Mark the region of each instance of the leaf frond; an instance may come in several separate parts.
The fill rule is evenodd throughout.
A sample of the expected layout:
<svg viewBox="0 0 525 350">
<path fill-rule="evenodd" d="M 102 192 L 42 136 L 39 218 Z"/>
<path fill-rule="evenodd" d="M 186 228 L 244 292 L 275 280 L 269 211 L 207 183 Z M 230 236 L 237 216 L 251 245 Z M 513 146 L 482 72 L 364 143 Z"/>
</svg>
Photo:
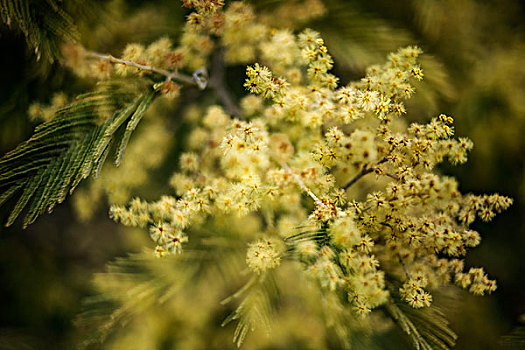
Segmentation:
<svg viewBox="0 0 525 350">
<path fill-rule="evenodd" d="M 525 346 L 525 313 L 520 317 L 519 321 L 521 324 L 513 329 L 510 333 L 502 337 L 500 342 L 501 346 L 505 349 L 523 349 Z"/>
<path fill-rule="evenodd" d="M 437 308 L 433 306 L 421 309 L 415 309 L 401 302 L 395 302 L 387 304 L 385 308 L 392 318 L 403 331 L 410 339 L 415 349 L 420 350 L 449 350 L 454 346 L 457 336 L 450 328 L 446 319 L 441 311 Z"/>
<path fill-rule="evenodd" d="M 167 257 L 160 259 L 153 256 L 150 252 L 131 255 L 125 258 L 120 258 L 108 265 L 106 273 L 98 274 L 93 281 L 99 293 L 85 300 L 83 311 L 76 319 L 76 323 L 86 334 L 82 347 L 87 347 L 97 344 L 104 344 L 124 326 L 134 322 L 156 306 L 163 307 L 174 301 L 176 297 L 185 293 L 192 295 L 209 285 L 211 276 L 221 276 L 220 280 L 229 281 L 238 277 L 239 271 L 244 265 L 244 252 L 235 240 L 219 237 L 212 239 L 195 239 L 192 247 L 188 247 L 181 255 Z"/>
<path fill-rule="evenodd" d="M 23 191 L 5 225 L 10 226 L 26 207 L 29 207 L 23 223 L 25 227 L 35 221 L 37 217 L 46 211 L 51 211 L 55 205 L 62 202 L 68 193 L 72 193 L 79 183 L 93 173 L 98 174 L 111 148 L 111 145 L 119 130 L 126 124 L 124 135 L 120 142 L 117 165 L 121 162 L 128 140 L 146 111 L 153 102 L 158 93 L 150 87 L 135 92 L 123 87 L 123 82 L 109 82 L 102 85 L 99 91 L 79 96 L 75 102 L 59 110 L 51 121 L 42 124 L 36 128 L 32 137 L 0 158 L 0 205 L 17 192 Z M 116 111 L 104 121 L 99 115 L 111 110 Z"/>
<path fill-rule="evenodd" d="M 79 33 L 73 19 L 65 9 L 63 1 L 49 0 L 34 1 L 28 0 L 0 0 L 0 17 L 5 24 L 10 27 L 15 26 L 23 33 L 29 46 L 34 50 L 38 61 L 43 55 L 47 61 L 52 62 L 58 57 L 61 43 L 70 41 L 78 41 Z"/>
<path fill-rule="evenodd" d="M 230 314 L 222 323 L 222 326 L 225 326 L 234 320 L 238 322 L 234 332 L 233 341 L 238 347 L 241 347 L 249 331 L 253 331 L 257 328 L 261 328 L 269 332 L 270 328 L 270 321 L 273 309 L 271 300 L 271 296 L 277 294 L 275 281 L 272 275 L 268 273 L 260 276 L 253 276 L 252 279 L 237 292 L 222 303 L 233 301 L 233 299 L 242 299 L 235 311 Z"/>
</svg>

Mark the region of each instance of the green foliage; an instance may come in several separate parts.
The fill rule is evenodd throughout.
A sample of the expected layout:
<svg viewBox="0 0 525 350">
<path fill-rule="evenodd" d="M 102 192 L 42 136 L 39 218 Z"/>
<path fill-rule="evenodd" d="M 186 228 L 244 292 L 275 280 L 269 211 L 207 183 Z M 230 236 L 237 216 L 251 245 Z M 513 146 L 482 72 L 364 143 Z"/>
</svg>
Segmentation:
<svg viewBox="0 0 525 350">
<path fill-rule="evenodd" d="M 96 344 L 104 344 L 109 347 L 114 346 L 118 348 L 119 339 L 112 343 L 120 331 L 123 336 L 127 328 L 132 328 L 137 321 L 142 328 L 141 319 L 149 316 L 154 309 L 166 310 L 174 307 L 179 309 L 181 314 L 175 317 L 186 318 L 187 325 L 181 325 L 175 337 L 189 336 L 186 332 L 193 327 L 192 318 L 203 313 L 204 318 L 213 316 L 212 311 L 208 310 L 204 304 L 196 303 L 204 310 L 198 310 L 188 307 L 185 312 L 180 309 L 199 297 L 206 288 L 219 285 L 223 288 L 231 283 L 237 283 L 244 256 L 242 247 L 234 240 L 235 236 L 216 238 L 212 234 L 200 232 L 201 239 L 196 239 L 192 246 L 183 254 L 160 260 L 147 253 L 135 254 L 125 258 L 121 258 L 108 265 L 107 273 L 96 275 L 95 282 L 99 294 L 86 300 L 83 311 L 78 317 L 76 323 L 87 335 L 82 346 L 88 348 Z M 261 309 L 258 308 L 260 298 L 266 284 L 252 279 L 241 292 L 225 300 L 229 301 L 241 296 L 246 298 L 226 322 L 239 318 L 237 337 L 244 337 L 248 327 L 253 328 L 256 324 L 252 322 L 259 319 Z M 166 319 L 171 317 L 163 312 Z M 157 339 L 151 339 L 153 345 Z"/>
<path fill-rule="evenodd" d="M 454 345 L 457 337 L 453 331 L 448 327 L 448 322 L 442 313 L 434 306 L 422 309 L 415 309 L 402 302 L 392 302 L 384 306 L 389 314 L 410 339 L 415 349 L 420 350 L 446 350 L 451 349 Z"/>
<path fill-rule="evenodd" d="M 271 297 L 278 294 L 277 286 L 270 273 L 260 276 L 253 276 L 251 280 L 236 293 L 222 302 L 224 304 L 238 298 L 243 298 L 236 310 L 233 312 L 223 321 L 222 326 L 226 325 L 233 321 L 238 321 L 233 338 L 233 342 L 239 347 L 242 345 L 246 336 L 249 331 L 259 327 L 264 329 L 269 332 L 271 323 L 272 309 Z"/>
<path fill-rule="evenodd" d="M 412 246 L 413 239 L 417 246 L 420 237 L 416 234 L 399 243 L 403 247 L 398 253 L 396 244 L 392 246 L 392 254 L 382 248 L 386 239 L 396 240 L 408 232 L 404 222 L 406 220 L 411 231 L 420 232 L 418 219 L 423 214 L 442 215 L 432 222 L 424 223 L 428 226 L 438 222 L 444 226 L 445 216 L 458 210 L 454 206 L 471 206 L 472 212 L 481 212 L 488 221 L 493 216 L 491 197 L 452 204 L 447 198 L 436 207 L 426 207 L 426 193 L 414 191 L 404 197 L 422 201 L 393 227 L 394 218 L 390 214 L 383 219 L 382 207 L 392 204 L 396 211 L 405 211 L 411 201 L 401 202 L 396 194 L 400 187 L 392 186 L 392 196 L 385 198 L 373 188 L 380 191 L 393 180 L 404 186 L 410 176 L 384 163 L 389 161 L 386 156 L 376 161 L 353 164 L 354 168 L 344 168 L 337 181 L 327 181 L 323 188 L 321 175 L 333 166 L 325 155 L 337 156 L 330 148 L 334 148 L 340 138 L 355 135 L 354 139 L 361 135 L 363 142 L 355 143 L 353 149 L 363 148 L 363 154 L 371 155 L 378 150 L 369 147 L 370 132 L 354 132 L 354 128 L 367 127 L 360 122 L 346 120 L 340 134 L 334 129 L 325 135 L 326 143 L 312 153 L 310 144 L 318 143 L 330 123 L 311 126 L 317 133 L 301 132 L 300 128 L 290 133 L 290 128 L 298 120 L 270 121 L 268 129 L 272 143 L 248 143 L 254 152 L 280 142 L 281 157 L 290 161 L 293 170 L 285 164 L 273 174 L 283 179 L 280 187 L 297 190 L 298 184 L 318 204 L 311 216 L 324 224 L 319 224 L 317 230 L 302 226 L 305 230 L 289 237 L 281 229 L 289 224 L 304 225 L 303 219 L 312 211 L 308 197 L 284 197 L 281 204 L 258 204 L 270 196 L 281 196 L 275 187 L 257 181 L 269 176 L 242 177 L 242 167 L 238 163 L 248 164 L 255 158 L 228 163 L 215 150 L 222 141 L 229 116 L 254 118 L 253 123 L 238 122 L 250 137 L 255 133 L 260 140 L 266 140 L 266 131 L 260 119 L 270 116 L 262 112 L 269 105 L 256 98 L 241 101 L 242 113 L 232 113 L 232 105 L 235 106 L 222 81 L 209 88 L 215 88 L 219 101 L 199 100 L 203 104 L 221 103 L 227 109 L 226 114 L 218 106 L 209 109 L 202 119 L 195 112 L 189 127 L 201 133 L 191 133 L 192 151 L 182 155 L 179 162 L 182 171 L 171 179 L 178 196 L 165 196 L 153 204 L 136 199 L 128 207 L 113 207 L 111 215 L 126 225 L 145 227 L 149 225 L 153 240 L 174 247 L 173 252 L 180 253 L 182 244 L 189 239 L 177 229 L 190 231 L 190 245 L 182 255 L 162 261 L 152 260 L 150 256 L 136 255 L 110 265 L 109 272 L 96 278 L 100 294 L 89 301 L 78 323 L 93 331 L 84 344 L 111 343 L 116 339 L 115 348 L 126 348 L 119 338 L 135 326 L 142 327 L 141 321 L 167 305 L 176 305 L 173 309 L 191 314 L 176 315 L 184 325 L 176 330 L 168 329 L 172 338 L 191 332 L 195 323 L 191 318 L 193 313 L 206 312 L 207 316 L 199 320 L 202 328 L 216 309 L 186 304 L 193 292 L 231 294 L 231 286 L 245 285 L 224 303 L 241 299 L 236 309 L 224 320 L 223 325 L 237 320 L 234 341 L 240 347 L 248 332 L 259 326 L 266 328 L 279 316 L 272 313 L 273 296 L 279 295 L 273 275 L 276 271 L 260 273 L 278 267 L 281 259 L 284 261 L 296 254 L 302 255 L 309 264 L 314 261 L 306 272 L 320 276 L 321 287 L 318 292 L 327 300 L 321 307 L 326 315 L 324 326 L 333 328 L 340 339 L 337 340 L 349 347 L 352 342 L 348 340 L 361 331 L 354 326 L 359 323 L 380 334 L 375 324 L 391 324 L 385 317 L 375 323 L 356 318 L 386 300 L 382 307 L 408 336 L 416 349 L 448 349 L 455 344 L 455 335 L 449 328 L 443 315 L 434 307 L 415 309 L 398 299 L 394 300 L 378 293 L 377 301 L 369 306 L 360 302 L 362 295 L 343 292 L 341 287 L 358 290 L 357 281 L 369 286 L 373 276 L 379 287 L 383 280 L 381 274 L 365 274 L 368 264 L 394 274 L 388 276 L 402 282 L 411 275 L 421 278 L 413 290 L 423 290 L 429 280 L 436 289 L 450 281 L 450 271 L 438 271 L 440 275 L 416 276 L 423 268 L 434 264 L 436 269 L 443 267 L 438 254 L 463 257 L 466 249 L 454 249 L 458 235 L 449 237 L 447 251 L 442 247 L 428 247 L 428 252 L 436 253 L 436 259 L 431 262 L 420 259 L 421 251 L 411 255 L 418 247 Z M 90 52 L 90 59 L 71 66 L 78 71 L 91 71 L 96 79 L 114 78 L 113 72 L 127 76 L 138 75 L 124 83 L 112 81 L 102 84 L 100 90 L 83 95 L 76 102 L 58 111 L 57 116 L 37 128 L 34 136 L 0 160 L 0 205 L 19 192 L 21 194 L 6 224 L 10 225 L 25 208 L 29 208 L 23 225 L 28 225 L 46 210 L 50 210 L 72 192 L 81 180 L 92 174 L 98 175 L 107 156 L 114 150 L 117 165 L 121 163 L 128 140 L 158 93 L 154 87 L 135 86 L 146 71 L 169 78 L 157 85 L 164 95 L 178 98 L 180 86 L 172 81 L 179 69 L 193 70 L 206 65 L 214 51 L 228 50 L 227 64 L 252 63 L 253 59 L 269 65 L 275 75 L 266 70 L 263 81 L 277 97 L 295 97 L 294 94 L 278 96 L 285 85 L 280 77 L 283 72 L 294 73 L 287 77 L 295 85 L 305 69 L 290 70 L 295 65 L 282 62 L 299 60 L 299 51 L 286 57 L 287 49 L 279 47 L 279 39 L 284 43 L 293 35 L 287 31 L 291 25 L 276 24 L 279 29 L 260 27 L 274 24 L 268 18 L 273 18 L 268 10 L 266 22 L 256 23 L 256 17 L 243 3 L 228 4 L 223 18 L 221 2 L 212 2 L 212 5 L 199 7 L 201 1 L 187 1 L 196 6 L 197 12 L 188 17 L 180 47 L 173 48 L 166 37 L 147 47 L 140 44 L 129 44 L 121 58 Z M 344 6 L 339 1 L 325 1 L 330 16 L 314 21 L 313 27 L 321 30 L 344 75 L 347 69 L 355 73 L 371 63 L 376 63 L 384 53 L 415 39 L 408 30 L 400 29 L 357 6 Z M 252 211 L 255 216 L 265 212 L 264 223 L 255 233 L 237 237 L 236 240 L 211 245 L 200 241 L 200 232 L 195 232 L 208 215 L 218 221 L 210 224 L 213 227 L 224 218 L 221 214 L 234 212 L 240 216 Z M 428 55 L 421 64 L 430 84 L 423 88 L 416 105 L 427 115 L 435 109 L 439 97 L 450 96 L 453 92 L 440 60 Z M 414 168 L 419 165 L 420 150 L 414 148 L 425 141 L 435 141 L 435 136 L 424 139 L 421 135 L 431 135 L 431 127 L 451 134 L 452 122 L 443 114 L 430 127 L 412 124 L 413 133 L 420 138 L 412 140 L 390 138 L 399 150 L 395 155 L 404 157 L 418 151 Z M 249 245 L 246 261 L 242 261 L 247 242 L 262 234 L 282 238 L 289 251 L 267 262 L 273 251 L 251 250 L 255 243 Z M 40 50 L 45 50 L 40 38 L 35 46 L 32 39 L 37 34 L 28 35 L 24 29 L 25 22 L 41 23 L 30 19 L 29 7 L 22 4 L 3 9 L 2 15 L 11 10 L 15 15 L 5 17 L 9 23 L 14 18 L 25 33 L 29 42 Z M 467 275 L 463 270 L 463 261 L 453 260 L 447 270 L 455 270 L 456 280 L 467 284 L 475 277 L 477 283 L 496 287 L 479 269 L 471 269 Z M 326 203 L 344 207 L 347 197 L 358 198 L 370 193 L 365 202 L 357 203 L 347 211 L 346 230 L 342 219 L 327 227 L 326 223 L 334 218 L 339 209 Z M 351 181 L 341 188 L 333 185 L 347 179 L 348 174 L 357 173 L 356 180 L 371 172 L 376 172 L 376 181 L 381 175 L 391 179 L 382 179 L 375 188 L 369 177 L 360 181 L 361 186 L 354 186 L 349 194 L 343 191 L 355 182 Z M 313 79 L 314 82 L 323 84 L 322 102 L 330 101 L 328 90 L 342 86 L 334 75 L 325 75 L 326 81 Z M 286 6 L 291 3 L 308 11 L 317 1 L 289 1 L 274 12 L 293 17 L 296 13 Z M 237 16 L 246 20 L 246 26 L 262 36 L 257 39 L 235 35 L 239 32 L 231 23 L 243 23 Z M 308 157 L 288 159 L 296 151 L 319 156 L 318 162 L 326 169 L 306 163 Z M 326 59 L 324 41 L 315 41 L 325 66 L 320 68 L 325 73 L 332 68 L 331 59 Z M 479 243 L 479 234 L 461 230 L 465 237 L 458 240 L 470 241 L 466 246 L 471 247 Z M 379 100 L 373 103 L 377 109 L 373 111 L 384 121 L 384 110 L 391 101 Z M 341 101 L 355 93 L 370 93 L 370 85 L 362 91 L 341 90 Z M 456 183 L 445 179 L 443 188 L 456 197 Z M 431 22 L 433 11 L 418 9 L 426 23 Z M 358 268 L 352 265 L 358 260 L 363 263 L 362 280 L 355 278 Z M 424 185 L 435 191 L 436 178 L 426 176 Z M 407 70 L 417 78 L 422 78 L 420 66 Z M 407 127 L 394 118 L 393 133 Z M 162 348 L 151 334 L 151 345 L 136 348 Z M 301 275 L 298 271 L 281 270 L 288 267 L 280 266 L 279 273 L 288 273 L 290 276 Z M 301 15 L 290 22 L 298 29 L 302 26 Z M 305 212 L 282 214 L 296 205 Z M 106 52 L 114 52 L 96 40 L 89 39 Z M 300 172 L 306 183 L 289 180 Z M 247 284 L 245 262 L 253 273 Z M 364 235 L 362 242 L 352 241 L 361 237 L 353 218 Z M 162 314 L 163 319 L 173 318 L 173 310 Z M 362 112 L 371 112 L 371 107 L 363 102 Z M 187 213 L 201 210 L 203 215 L 192 217 Z M 55 38 L 58 42 L 64 34 L 55 29 Z M 396 105 L 399 115 L 405 112 L 402 104 Z M 109 173 L 109 176 L 119 182 L 119 173 Z M 411 185 L 419 186 L 421 177 L 414 178 Z M 261 160 L 274 162 L 275 153 Z M 167 253 L 158 245 L 156 251 L 161 256 Z M 450 224 L 453 229 L 458 229 L 453 215 Z M 399 290 L 387 290 L 394 299 Z M 225 33 L 221 32 L 222 21 L 226 17 Z M 318 97 L 297 90 L 312 100 Z M 262 48 L 264 58 L 253 54 Z M 442 227 L 430 232 L 438 237 Z M 348 236 L 349 224 L 356 237 Z M 264 1 L 273 6 L 283 1 Z M 381 139 L 384 134 L 372 135 L 372 139 Z M 221 332 L 208 324 L 213 334 Z M 222 232 L 211 239 L 222 240 Z M 468 141 L 462 141 L 465 149 L 470 148 Z M 311 180 L 306 170 L 314 169 Z M 358 315 L 350 314 L 354 305 Z M 260 47 L 258 40 L 269 41 Z M 410 149 L 402 143 L 417 145 Z M 274 101 L 285 106 L 288 101 Z M 283 57 L 269 53 L 272 49 Z M 223 196 L 217 199 L 216 194 L 222 191 Z M 425 1 L 423 7 L 435 2 Z M 132 334 L 128 339 L 141 338 Z M 374 76 L 368 82 L 378 82 Z M 464 157 L 458 151 L 460 163 Z M 443 157 L 435 156 L 439 164 Z M 465 212 L 467 222 L 471 212 Z M 336 169 L 347 165 L 341 162 Z M 220 174 L 221 166 L 227 175 Z M 369 292 L 365 299 L 376 294 Z M 54 4 L 51 0 L 41 4 Z M 136 37 L 131 38 L 138 42 L 142 41 Z M 200 126 L 199 119 L 206 121 Z M 123 38 L 128 42 L 132 36 Z M 177 295 L 186 295 L 178 300 Z M 341 261 L 345 257 L 347 266 Z M 425 164 L 430 168 L 435 164 Z M 236 145 L 247 146 L 241 142 Z"/>
<path fill-rule="evenodd" d="M 326 231 L 326 227 L 324 226 L 318 229 L 305 228 L 299 227 L 300 232 L 291 235 L 286 237 L 285 241 L 289 246 L 289 250 L 294 250 L 297 244 L 301 242 L 305 242 L 312 241 L 316 242 L 317 245 L 321 247 L 328 244 L 330 238 Z"/>
<path fill-rule="evenodd" d="M 0 160 L 0 206 L 18 191 L 22 192 L 5 225 L 10 226 L 28 205 L 29 209 L 24 219 L 24 226 L 31 224 L 36 218 L 47 210 L 51 211 L 55 205 L 62 202 L 66 197 L 68 192 L 72 193 L 77 185 L 91 174 L 98 174 L 110 151 L 117 132 L 126 124 L 126 126 L 117 149 L 115 164 L 119 165 L 131 134 L 157 94 L 154 89 L 142 87 L 142 91 L 134 91 L 120 81 L 102 83 L 99 90 L 79 96 L 75 102 L 59 110 L 53 119 L 38 126 L 31 138 L 3 156 Z M 110 117 L 102 121 L 100 113 L 111 113 Z"/>
<path fill-rule="evenodd" d="M 501 344 L 504 349 L 522 349 L 525 345 L 525 315 L 521 315 L 520 320 L 520 325 L 516 327 L 508 334 L 502 337 Z"/>
<path fill-rule="evenodd" d="M 72 17 L 68 14 L 62 1 L 48 0 L 2 0 L 0 4 L 0 14 L 3 22 L 9 26 L 14 25 L 25 35 L 28 45 L 33 48 L 38 60 L 43 56 L 47 61 L 52 62 L 60 55 L 60 45 L 64 42 L 78 40 L 79 34 Z"/>
</svg>

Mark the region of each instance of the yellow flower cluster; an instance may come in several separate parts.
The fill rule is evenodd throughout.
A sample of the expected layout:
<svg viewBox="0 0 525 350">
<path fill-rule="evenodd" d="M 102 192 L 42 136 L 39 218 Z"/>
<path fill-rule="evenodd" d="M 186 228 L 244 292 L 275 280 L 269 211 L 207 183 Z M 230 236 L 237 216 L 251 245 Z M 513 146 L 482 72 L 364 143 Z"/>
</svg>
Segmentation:
<svg viewBox="0 0 525 350">
<path fill-rule="evenodd" d="M 247 252 L 246 261 L 248 266 L 254 271 L 259 274 L 264 271 L 278 267 L 280 264 L 281 242 L 273 238 L 269 238 L 267 239 L 261 239 L 250 244 Z"/>
<path fill-rule="evenodd" d="M 228 62 L 235 64 L 253 62 L 256 58 L 258 54 L 258 46 L 260 42 L 264 40 L 269 31 L 267 26 L 255 20 L 256 17 L 253 8 L 243 2 L 232 2 L 228 7 L 224 13 L 225 18 L 224 31 L 221 37 L 222 46 L 225 48 L 225 57 Z"/>
<path fill-rule="evenodd" d="M 456 180 L 439 174 L 433 169 L 446 159 L 453 164 L 465 163 L 473 142 L 464 138 L 454 139 L 453 117 L 441 115 L 424 124 L 415 123 L 408 125 L 399 117 L 405 114 L 404 101 L 414 93 L 413 80 L 421 80 L 424 75 L 416 60 L 422 51 L 415 47 L 404 48 L 390 55 L 385 65 L 370 66 L 364 79 L 344 85 L 330 72 L 333 61 L 323 40 L 318 33 L 307 29 L 297 36 L 286 30 L 268 30 L 246 3 L 233 3 L 222 13 L 222 2 L 186 1 L 186 5 L 195 7 L 198 11 L 188 17 L 191 24 L 200 31 L 211 31 L 219 36 L 228 62 L 235 63 L 261 59 L 246 69 L 247 78 L 244 85 L 251 94 L 240 101 L 244 120 L 232 118 L 220 106 L 210 106 L 205 110 L 191 109 L 188 114 L 191 131 L 186 138 L 187 151 L 180 155 L 179 170 L 170 180 L 177 196 L 166 196 L 149 204 L 136 199 L 127 207 L 113 206 L 111 216 L 126 225 L 148 226 L 159 256 L 183 251 L 183 245 L 199 227 L 212 227 L 234 215 L 242 218 L 261 217 L 260 238 L 249 244 L 246 257 L 247 266 L 257 275 L 279 267 L 282 258 L 289 257 L 301 262 L 307 275 L 316 280 L 327 293 L 340 291 L 357 315 L 365 315 L 386 302 L 395 294 L 415 308 L 428 307 L 432 302 L 431 290 L 453 283 L 476 294 L 491 293 L 497 285 L 479 267 L 465 271 L 463 259 L 468 249 L 480 244 L 480 235 L 469 227 L 477 217 L 487 221 L 512 204 L 512 199 L 498 195 L 461 195 Z"/>
<path fill-rule="evenodd" d="M 319 0 L 304 0 L 300 1 L 295 1 L 283 2 L 279 4 L 273 4 L 272 11 L 266 14 L 261 14 L 259 17 L 261 22 L 268 24 L 274 27 L 289 27 L 291 26 L 298 27 L 307 22 L 322 16 L 327 12 L 325 5 Z"/>
<path fill-rule="evenodd" d="M 40 103 L 32 103 L 28 109 L 28 113 L 30 120 L 35 121 L 45 122 L 50 121 L 54 117 L 56 112 L 63 107 L 65 107 L 69 101 L 67 96 L 63 93 L 55 93 L 52 98 L 49 105 L 44 105 Z"/>
<path fill-rule="evenodd" d="M 196 9 L 187 17 L 187 22 L 194 31 L 208 31 L 217 34 L 222 30 L 224 23 L 224 13 L 221 11 L 224 5 L 224 0 L 218 0 L 214 1 L 208 0 L 183 0 L 184 6 L 186 7 Z"/>
</svg>

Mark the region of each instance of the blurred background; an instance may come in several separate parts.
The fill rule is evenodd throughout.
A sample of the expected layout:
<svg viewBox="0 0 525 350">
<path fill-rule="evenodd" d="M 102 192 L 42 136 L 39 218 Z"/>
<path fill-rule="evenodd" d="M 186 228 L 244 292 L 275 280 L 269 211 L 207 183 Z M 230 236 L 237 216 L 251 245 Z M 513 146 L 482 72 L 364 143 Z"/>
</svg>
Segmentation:
<svg viewBox="0 0 525 350">
<path fill-rule="evenodd" d="M 474 228 L 482 234 L 482 244 L 467 255 L 466 266 L 484 266 L 490 277 L 498 281 L 498 290 L 490 296 L 476 297 L 462 292 L 460 302 L 446 312 L 458 336 L 457 349 L 500 349 L 502 337 L 518 327 L 520 315 L 525 314 L 525 210 L 525 2 L 518 0 L 401 0 L 394 2 L 387 0 L 345 1 L 325 0 L 325 15 L 308 23 L 298 23 L 294 28 L 312 27 L 321 33 L 335 59 L 335 73 L 345 82 L 360 78 L 368 65 L 383 62 L 387 54 L 404 45 L 418 44 L 425 53 L 422 65 L 426 77 L 407 107 L 409 120 L 425 121 L 442 112 L 454 116 L 457 136 L 472 138 L 475 146 L 466 165 L 455 167 L 442 166 L 442 172 L 458 177 L 462 192 L 485 193 L 497 192 L 514 198 L 514 205 L 489 224 L 477 224 Z M 151 245 L 145 232 L 127 229 L 112 222 L 107 216 L 106 191 L 117 183 L 126 183 L 115 200 L 124 202 L 136 194 L 150 200 L 169 192 L 168 180 L 175 167 L 179 143 L 159 144 L 145 126 L 130 146 L 128 158 L 131 165 L 117 170 L 108 168 L 99 180 L 86 182 L 69 200 L 25 230 L 18 221 L 10 228 L 0 228 L 0 349 L 74 349 L 83 333 L 74 324 L 75 317 L 82 309 L 82 300 L 94 293 L 93 275 L 104 271 L 108 262 Z M 0 24 L 0 155 L 30 136 L 36 122 L 28 117 L 30 104 L 37 102 L 44 106 L 51 104 L 59 91 L 69 98 L 90 88 L 94 81 L 77 79 L 64 66 L 41 59 L 38 63 L 20 31 Z M 166 34 L 176 42 L 186 12 L 178 1 L 64 1 L 64 5 L 78 26 L 82 43 L 89 48 L 118 55 L 128 42 L 148 43 Z M 181 107 L 169 106 L 150 111 L 149 129 L 176 135 L 184 131 L 180 123 L 173 122 Z M 261 13 L 270 12 L 285 1 L 252 1 Z M 243 67 L 231 67 L 228 72 L 231 86 L 243 79 Z M 141 164 L 144 154 L 163 148 L 157 162 Z M 0 210 L 0 222 L 6 222 L 8 211 L 5 205 Z M 286 26 L 286 19 L 275 16 L 276 26 Z M 130 174 L 140 174 L 141 181 L 129 181 Z"/>
</svg>

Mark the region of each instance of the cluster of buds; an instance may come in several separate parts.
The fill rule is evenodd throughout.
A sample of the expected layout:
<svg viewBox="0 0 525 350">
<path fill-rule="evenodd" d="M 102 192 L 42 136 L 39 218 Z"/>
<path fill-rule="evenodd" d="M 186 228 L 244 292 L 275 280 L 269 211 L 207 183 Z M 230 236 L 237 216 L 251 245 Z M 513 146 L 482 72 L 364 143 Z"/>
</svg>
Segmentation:
<svg viewBox="0 0 525 350">
<path fill-rule="evenodd" d="M 337 77 L 330 72 L 333 61 L 324 42 L 316 31 L 306 30 L 297 36 L 285 30 L 272 30 L 255 20 L 254 10 L 244 3 L 232 3 L 224 13 L 224 27 L 216 32 L 225 48 L 227 61 L 237 63 L 254 58 L 260 50 L 265 66 L 255 63 L 247 68 L 246 89 L 257 96 L 246 96 L 240 104 L 246 120 L 234 119 L 217 106 L 211 106 L 204 113 L 197 109 L 191 111 L 192 132 L 185 139 L 189 150 L 180 156 L 180 171 L 173 176 L 171 182 L 178 197 L 167 196 L 154 203 L 113 208 L 112 216 L 125 224 L 149 226 L 152 238 L 158 245 L 156 254 L 179 253 L 184 242 L 201 226 L 209 227 L 236 218 L 260 217 L 264 222 L 255 238 L 250 234 L 245 263 L 257 275 L 280 266 L 282 258 L 288 256 L 301 261 L 308 276 L 312 276 L 327 293 L 343 295 L 357 315 L 364 316 L 396 295 L 414 308 L 428 307 L 432 302 L 431 290 L 454 283 L 476 294 L 491 293 L 496 286 L 481 269 L 474 268 L 464 273 L 463 258 L 469 249 L 480 244 L 480 235 L 469 227 L 476 217 L 489 220 L 512 203 L 507 197 L 496 195 L 486 196 L 462 195 L 455 180 L 434 172 L 435 166 L 447 159 L 454 164 L 464 163 L 473 142 L 464 138 L 454 139 L 453 117 L 441 114 L 426 124 L 408 124 L 401 117 L 405 112 L 404 101 L 414 93 L 413 80 L 422 80 L 423 74 L 417 60 L 422 51 L 415 47 L 403 48 L 390 55 L 384 65 L 370 67 L 362 80 L 342 86 Z M 211 31 L 223 5 L 221 1 L 186 1 L 198 11 L 189 17 L 189 22 L 201 31 Z M 236 29 L 240 23 L 247 23 L 247 30 L 256 34 L 251 39 Z M 293 234 L 293 227 L 306 228 L 303 232 Z M 192 36 L 204 34 L 183 34 L 183 42 Z"/>
</svg>

